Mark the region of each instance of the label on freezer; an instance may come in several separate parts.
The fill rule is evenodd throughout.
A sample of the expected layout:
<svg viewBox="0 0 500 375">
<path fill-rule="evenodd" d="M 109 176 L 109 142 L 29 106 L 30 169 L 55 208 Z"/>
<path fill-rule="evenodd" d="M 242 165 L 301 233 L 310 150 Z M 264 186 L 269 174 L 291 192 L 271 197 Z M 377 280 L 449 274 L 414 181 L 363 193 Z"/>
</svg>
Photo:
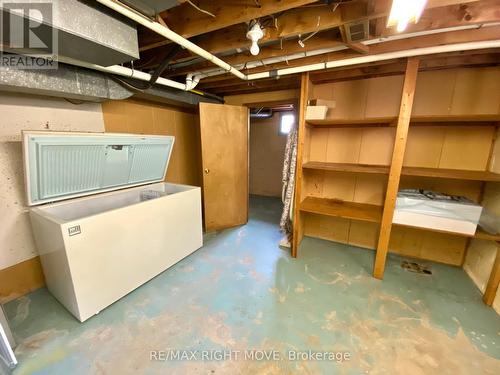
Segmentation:
<svg viewBox="0 0 500 375">
<path fill-rule="evenodd" d="M 79 234 L 81 234 L 81 230 L 80 225 L 76 225 L 68 228 L 68 232 L 69 236 L 73 236 Z"/>
</svg>

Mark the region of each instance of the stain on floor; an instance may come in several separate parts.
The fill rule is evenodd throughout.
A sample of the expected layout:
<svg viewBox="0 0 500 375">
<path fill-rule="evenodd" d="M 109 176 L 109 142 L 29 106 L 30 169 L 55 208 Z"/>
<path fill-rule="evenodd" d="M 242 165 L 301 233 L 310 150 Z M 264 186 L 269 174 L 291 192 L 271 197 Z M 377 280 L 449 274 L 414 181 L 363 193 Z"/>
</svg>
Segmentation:
<svg viewBox="0 0 500 375">
<path fill-rule="evenodd" d="M 277 225 L 282 207 L 278 199 L 251 196 L 250 222 L 246 225 L 206 236 L 204 247 L 81 325 L 44 288 L 4 305 L 19 346 L 15 350 L 19 363 L 14 374 L 115 374 L 126 373 L 157 374 L 427 374 L 500 374 L 500 316 L 482 303 L 480 293 L 462 269 L 433 263 L 431 275 L 408 272 L 400 266 L 404 258 L 390 255 L 383 282 L 370 277 L 374 252 L 354 247 L 312 238 L 304 238 L 297 260 L 278 247 L 281 236 Z M 324 360 L 311 360 L 313 354 L 326 352 Z M 185 358 L 165 358 L 173 353 L 185 353 Z M 201 358 L 200 353 L 209 353 L 210 357 Z M 195 352 L 195 359 L 186 357 Z"/>
</svg>

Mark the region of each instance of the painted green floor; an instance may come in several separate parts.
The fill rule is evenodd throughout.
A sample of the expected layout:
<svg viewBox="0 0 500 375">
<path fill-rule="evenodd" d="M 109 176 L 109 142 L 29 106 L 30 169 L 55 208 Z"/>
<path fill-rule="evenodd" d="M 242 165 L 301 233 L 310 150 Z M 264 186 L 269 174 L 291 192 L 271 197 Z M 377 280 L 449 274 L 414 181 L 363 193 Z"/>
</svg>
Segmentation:
<svg viewBox="0 0 500 375">
<path fill-rule="evenodd" d="M 370 277 L 373 252 L 317 239 L 305 238 L 296 261 L 276 246 L 281 236 L 277 228 L 281 203 L 273 199 L 251 197 L 251 219 L 247 225 L 207 237 L 203 248 L 83 324 L 75 320 L 44 288 L 5 305 L 13 332 L 19 343 L 16 353 L 20 362 L 15 374 L 292 374 L 395 374 L 500 374 L 500 316 L 481 303 L 481 294 L 461 269 L 431 263 L 433 276 L 421 275 L 402 270 L 400 257 L 391 257 L 388 262 L 385 279 L 381 282 Z M 287 355 L 308 350 L 334 352 L 349 358 L 343 361 L 287 360 Z M 169 349 L 194 351 L 197 360 L 164 360 Z M 238 360 L 202 361 L 200 357 L 203 350 L 211 351 L 204 356 L 231 355 Z M 276 355 L 274 349 L 281 360 L 245 360 L 244 356 Z M 151 351 L 165 351 L 156 354 L 160 360 L 150 360 Z"/>
</svg>

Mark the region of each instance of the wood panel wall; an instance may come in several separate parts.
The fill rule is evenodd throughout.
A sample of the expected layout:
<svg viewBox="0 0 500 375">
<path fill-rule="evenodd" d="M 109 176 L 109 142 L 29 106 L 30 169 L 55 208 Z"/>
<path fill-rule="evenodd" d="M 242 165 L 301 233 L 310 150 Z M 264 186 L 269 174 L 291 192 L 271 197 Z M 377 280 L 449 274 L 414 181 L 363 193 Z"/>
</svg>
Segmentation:
<svg viewBox="0 0 500 375">
<path fill-rule="evenodd" d="M 176 183 L 198 186 L 202 185 L 201 166 L 201 143 L 199 121 L 199 116 L 197 112 L 188 112 L 184 110 L 146 101 L 131 100 L 109 101 L 102 104 L 102 108 L 106 132 L 170 135 L 175 136 L 175 141 L 165 181 Z"/>
<path fill-rule="evenodd" d="M 251 119 L 250 124 L 250 153 L 249 158 L 250 162 L 249 171 L 249 176 L 250 194 L 268 196 L 281 197 L 282 191 L 282 173 L 286 143 L 287 139 L 286 135 L 279 134 L 280 117 L 280 113 L 275 113 L 273 117 L 269 119 Z"/>
<path fill-rule="evenodd" d="M 495 68 L 445 70 L 420 73 L 417 82 L 413 115 L 418 116 L 489 114 L 500 114 L 500 91 L 497 86 L 500 81 L 500 69 Z M 411 126 L 404 161 L 406 166 L 476 170 L 487 170 L 496 129 L 494 125 L 489 124 L 485 126 Z M 381 165 L 390 165 L 396 128 L 390 127 L 359 128 L 308 128 L 306 136 L 310 143 L 305 149 L 304 161 L 319 161 Z M 310 97 L 335 100 L 337 106 L 327 114 L 329 119 L 352 119 L 397 116 L 403 81 L 403 76 L 392 76 L 312 86 Z M 383 205 L 388 176 L 309 170 L 305 170 L 304 187 L 306 195 L 325 198 L 336 198 L 348 201 Z M 395 226 L 391 237 L 390 250 L 404 255 L 456 265 L 462 265 L 468 240 L 463 237 Z M 378 233 L 378 224 L 353 221 L 305 213 L 305 235 L 323 238 L 372 249 L 376 248 Z M 463 195 L 477 202 L 481 200 L 482 182 L 409 177 L 402 177 L 400 188 L 423 188 L 451 194 Z"/>
</svg>

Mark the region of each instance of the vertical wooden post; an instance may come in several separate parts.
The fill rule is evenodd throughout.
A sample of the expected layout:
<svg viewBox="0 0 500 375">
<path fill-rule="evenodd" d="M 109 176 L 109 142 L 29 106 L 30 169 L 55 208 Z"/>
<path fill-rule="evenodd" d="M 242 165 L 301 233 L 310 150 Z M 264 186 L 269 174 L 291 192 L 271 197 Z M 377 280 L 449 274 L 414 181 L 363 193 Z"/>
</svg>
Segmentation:
<svg viewBox="0 0 500 375">
<path fill-rule="evenodd" d="M 419 61 L 417 58 L 411 58 L 407 60 L 407 64 L 397 125 L 396 134 L 386 194 L 379 236 L 373 273 L 374 278 L 382 279 L 384 272 L 390 237 L 393 217 L 399 185 L 407 139 L 408 132 L 412 109 L 418 71 Z"/>
<path fill-rule="evenodd" d="M 500 283 L 500 243 L 497 243 L 497 247 L 496 256 L 490 276 L 483 296 L 483 300 L 485 304 L 491 306 L 494 300 Z"/>
<path fill-rule="evenodd" d="M 305 114 L 307 105 L 309 89 L 309 73 L 303 73 L 301 79 L 301 87 L 299 109 L 298 134 L 297 145 L 296 173 L 295 180 L 295 187 L 293 209 L 293 228 L 292 245 L 291 254 L 293 258 L 297 257 L 297 253 L 303 234 L 303 225 L 300 210 L 300 204 L 302 200 L 302 186 L 303 170 L 302 166 L 305 135 Z"/>
</svg>

